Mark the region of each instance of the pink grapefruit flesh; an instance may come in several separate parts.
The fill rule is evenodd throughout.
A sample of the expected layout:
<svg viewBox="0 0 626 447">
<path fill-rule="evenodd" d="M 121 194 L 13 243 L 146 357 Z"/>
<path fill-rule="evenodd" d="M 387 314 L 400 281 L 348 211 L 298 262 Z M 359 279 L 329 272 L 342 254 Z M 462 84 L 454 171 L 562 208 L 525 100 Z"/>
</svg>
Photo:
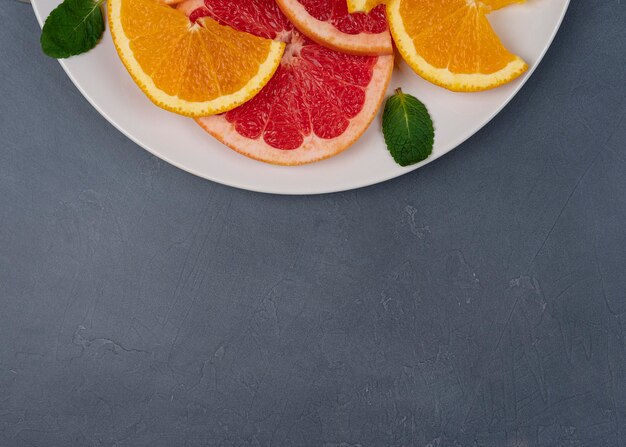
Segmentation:
<svg viewBox="0 0 626 447">
<path fill-rule="evenodd" d="M 346 0 L 276 0 L 282 11 L 301 32 L 311 39 L 324 46 L 343 52 L 360 55 L 370 55 L 393 54 L 393 49 L 391 37 L 388 29 L 384 5 L 380 5 L 367 14 L 361 13 L 349 14 Z"/>
<path fill-rule="evenodd" d="M 393 67 L 393 56 L 357 56 L 338 52 L 320 45 L 302 35 L 281 12 L 273 0 L 187 0 L 179 6 L 192 20 L 208 15 L 225 25 L 264 37 L 281 39 L 288 44 L 280 66 L 272 79 L 257 96 L 243 105 L 225 114 L 202 118 L 196 120 L 207 132 L 232 149 L 251 158 L 270 163 L 284 165 L 297 165 L 318 161 L 338 154 L 355 142 L 369 126 L 377 113 L 386 91 Z"/>
</svg>

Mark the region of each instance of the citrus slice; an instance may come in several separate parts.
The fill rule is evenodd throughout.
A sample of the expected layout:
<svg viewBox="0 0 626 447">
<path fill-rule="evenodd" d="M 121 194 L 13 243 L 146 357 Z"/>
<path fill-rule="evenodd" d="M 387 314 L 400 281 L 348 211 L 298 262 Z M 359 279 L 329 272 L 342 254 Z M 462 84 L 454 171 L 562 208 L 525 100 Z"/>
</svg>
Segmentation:
<svg viewBox="0 0 626 447">
<path fill-rule="evenodd" d="M 351 54 L 366 55 L 392 54 L 393 48 L 387 24 L 384 7 L 382 6 L 373 10 L 367 14 L 360 13 L 350 14 L 347 7 L 346 0 L 276 0 L 282 11 L 301 32 L 311 39 L 320 44 L 339 51 Z"/>
<path fill-rule="evenodd" d="M 392 35 L 400 53 L 413 70 L 429 81 L 450 90 L 467 92 L 491 89 L 511 81 L 526 71 L 528 67 L 523 60 L 506 49 L 492 28 L 486 16 L 492 8 L 500 7 L 513 2 L 509 0 L 480 1 L 476 0 L 389 0 L 387 4 L 387 14 Z"/>
<path fill-rule="evenodd" d="M 157 0 L 108 0 L 108 17 L 113 40 L 119 56 L 136 83 L 155 104 L 169 111 L 188 116 L 205 116 L 230 110 L 245 102 L 259 92 L 270 79 L 279 65 L 285 47 L 283 43 L 248 34 L 220 24 L 208 17 L 192 24 L 184 14 Z"/>
<path fill-rule="evenodd" d="M 367 13 L 377 6 L 386 3 L 386 0 L 347 0 L 347 5 L 349 13 Z M 495 10 L 517 3 L 525 3 L 527 0 L 482 0 L 482 3 L 491 10 Z"/>
<path fill-rule="evenodd" d="M 378 5 L 386 3 L 384 0 L 347 0 L 347 5 L 349 13 L 368 13 Z"/>
<path fill-rule="evenodd" d="M 513 4 L 518 4 L 525 3 L 527 0 L 482 0 L 483 5 L 489 10 L 493 11 L 494 10 L 500 9 Z"/>
<path fill-rule="evenodd" d="M 375 117 L 386 92 L 393 68 L 393 56 L 356 56 L 338 52 L 320 45 L 301 34 L 276 6 L 274 0 L 188 0 L 179 6 L 193 20 L 208 15 L 220 22 L 254 34 L 284 40 L 287 45 L 281 64 L 273 78 L 255 98 L 245 104 L 227 113 L 198 119 L 198 123 L 209 133 L 234 150 L 249 157 L 269 163 L 285 165 L 299 165 L 324 159 L 340 153 L 358 139 Z"/>
</svg>

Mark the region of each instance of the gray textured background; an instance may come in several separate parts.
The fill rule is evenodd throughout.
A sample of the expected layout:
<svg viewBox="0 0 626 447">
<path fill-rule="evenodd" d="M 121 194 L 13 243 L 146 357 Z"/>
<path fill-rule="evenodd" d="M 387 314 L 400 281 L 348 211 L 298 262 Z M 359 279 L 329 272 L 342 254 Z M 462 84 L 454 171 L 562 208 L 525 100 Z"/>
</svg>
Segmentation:
<svg viewBox="0 0 626 447">
<path fill-rule="evenodd" d="M 156 159 L 118 133 L 78 93 L 56 62 L 40 55 L 38 44 L 39 28 L 29 5 L 13 0 L 1 0 L 0 19 L 0 447 L 277 445 L 324 446 L 599 446 L 626 447 L 626 55 L 626 7 L 623 0 L 574 0 L 562 29 L 542 66 L 513 103 L 478 135 L 443 159 L 400 179 L 358 191 L 318 197 L 279 197 L 240 191 L 195 178 Z"/>
</svg>

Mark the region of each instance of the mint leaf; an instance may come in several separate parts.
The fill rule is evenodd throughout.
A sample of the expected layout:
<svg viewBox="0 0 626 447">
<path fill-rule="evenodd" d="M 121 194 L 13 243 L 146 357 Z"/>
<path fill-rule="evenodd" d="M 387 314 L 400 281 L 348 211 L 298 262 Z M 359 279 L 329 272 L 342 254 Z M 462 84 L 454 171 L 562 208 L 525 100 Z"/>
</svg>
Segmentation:
<svg viewBox="0 0 626 447">
<path fill-rule="evenodd" d="M 93 48 L 100 40 L 104 32 L 104 20 L 101 5 L 104 0 L 66 0 L 50 13 L 44 25 L 40 41 L 45 54 L 54 58 L 65 58 L 83 53 Z"/>
<path fill-rule="evenodd" d="M 425 106 L 416 97 L 403 93 L 401 89 L 397 89 L 395 94 L 388 99 L 385 105 L 382 124 L 385 141 L 388 149 L 395 161 L 402 166 L 408 166 L 422 161 L 428 158 L 432 152 L 434 141 L 434 129 L 432 120 Z"/>
</svg>

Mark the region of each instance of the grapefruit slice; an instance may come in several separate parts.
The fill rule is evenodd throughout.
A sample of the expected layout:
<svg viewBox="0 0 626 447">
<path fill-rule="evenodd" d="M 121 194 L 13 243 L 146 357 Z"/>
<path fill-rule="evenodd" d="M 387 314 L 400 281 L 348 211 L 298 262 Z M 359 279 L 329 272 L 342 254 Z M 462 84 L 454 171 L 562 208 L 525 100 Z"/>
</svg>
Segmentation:
<svg viewBox="0 0 626 447">
<path fill-rule="evenodd" d="M 299 30 L 315 42 L 333 49 L 351 54 L 366 55 L 392 54 L 393 48 L 387 24 L 384 6 L 377 7 L 367 14 L 361 13 L 349 14 L 346 0 L 276 0 L 282 11 Z"/>
<path fill-rule="evenodd" d="M 169 111 L 188 116 L 203 116 L 230 110 L 244 103 L 254 96 L 269 82 L 279 65 L 285 46 L 279 42 L 245 33 L 222 25 L 208 17 L 193 24 L 180 12 L 156 0 L 108 0 L 108 16 L 113 42 L 120 58 L 135 82 L 155 104 Z"/>
<path fill-rule="evenodd" d="M 201 17 L 209 16 L 221 23 L 262 37 L 280 40 L 287 44 L 280 66 L 274 76 L 258 95 L 245 104 L 224 114 L 201 118 L 196 120 L 207 132 L 232 149 L 251 158 L 270 163 L 284 165 L 297 165 L 318 161 L 340 153 L 357 140 L 374 119 L 386 92 L 393 68 L 393 56 L 358 56 L 340 53 L 320 45 L 302 35 L 281 12 L 273 0 L 204 0 L 187 0 L 179 6 L 193 21 Z"/>
</svg>

